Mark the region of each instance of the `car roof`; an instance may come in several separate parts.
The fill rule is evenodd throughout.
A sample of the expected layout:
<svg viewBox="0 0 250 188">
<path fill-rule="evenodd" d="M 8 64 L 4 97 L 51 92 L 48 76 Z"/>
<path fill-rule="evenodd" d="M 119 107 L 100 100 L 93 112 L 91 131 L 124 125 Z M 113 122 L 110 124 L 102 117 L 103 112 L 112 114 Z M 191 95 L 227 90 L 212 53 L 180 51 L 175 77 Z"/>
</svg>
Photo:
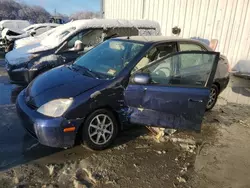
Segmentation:
<svg viewBox="0 0 250 188">
<path fill-rule="evenodd" d="M 126 28 L 130 27 L 149 28 L 155 29 L 160 31 L 160 26 L 158 22 L 149 20 L 133 20 L 115 19 L 87 19 L 83 20 L 78 20 L 67 23 L 67 24 L 64 25 L 68 27 L 76 27 L 77 30 L 80 30 L 86 28 L 108 28 L 121 27 Z"/>
<path fill-rule="evenodd" d="M 31 28 L 36 28 L 44 26 L 54 26 L 56 27 L 62 24 L 50 23 L 41 23 L 39 24 L 33 24 L 25 28 L 24 30 L 27 30 Z"/>
<path fill-rule="evenodd" d="M 204 46 L 208 51 L 212 50 L 209 46 L 205 44 L 205 43 L 198 40 L 186 38 L 177 37 L 173 36 L 131 36 L 127 37 L 117 37 L 116 39 L 128 40 L 139 41 L 137 42 L 151 43 L 168 42 L 190 42 L 198 44 Z"/>
</svg>

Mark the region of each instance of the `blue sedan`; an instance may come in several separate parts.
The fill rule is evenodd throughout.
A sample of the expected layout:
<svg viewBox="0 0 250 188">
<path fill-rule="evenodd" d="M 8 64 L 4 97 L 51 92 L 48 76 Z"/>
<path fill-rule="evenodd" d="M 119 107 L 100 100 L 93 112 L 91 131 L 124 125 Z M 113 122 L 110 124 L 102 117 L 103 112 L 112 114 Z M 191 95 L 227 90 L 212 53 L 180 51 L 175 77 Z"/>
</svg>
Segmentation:
<svg viewBox="0 0 250 188">
<path fill-rule="evenodd" d="M 88 52 L 77 60 L 71 65 L 64 65 L 53 69 L 44 73 L 31 82 L 28 87 L 19 94 L 16 106 L 18 113 L 23 121 L 24 128 L 42 144 L 53 147 L 67 148 L 74 146 L 76 139 L 80 138 L 89 148 L 96 150 L 106 149 L 115 139 L 119 131 L 130 125 L 140 125 L 164 127 L 164 128 L 185 129 L 200 131 L 201 125 L 213 82 L 220 54 L 211 50 L 179 51 L 179 43 L 194 44 L 206 48 L 205 44 L 189 39 L 185 39 L 162 37 L 136 37 L 123 37 L 108 40 Z"/>
</svg>

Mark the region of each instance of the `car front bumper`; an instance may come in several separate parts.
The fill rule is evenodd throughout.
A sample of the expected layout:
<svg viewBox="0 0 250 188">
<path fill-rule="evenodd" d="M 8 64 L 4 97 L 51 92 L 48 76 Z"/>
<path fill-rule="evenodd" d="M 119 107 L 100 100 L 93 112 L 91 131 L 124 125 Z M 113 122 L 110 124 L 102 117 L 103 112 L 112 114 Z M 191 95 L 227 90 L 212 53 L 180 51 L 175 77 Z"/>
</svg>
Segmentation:
<svg viewBox="0 0 250 188">
<path fill-rule="evenodd" d="M 26 85 L 30 83 L 37 74 L 37 70 L 30 70 L 25 68 L 15 69 L 12 70 L 7 68 L 6 69 L 10 79 L 10 82 L 15 84 Z"/>
<path fill-rule="evenodd" d="M 66 148 L 74 146 L 75 142 L 76 136 L 77 131 L 83 121 L 83 119 L 72 120 L 68 120 L 63 117 L 54 118 L 42 115 L 35 110 L 29 107 L 25 102 L 24 89 L 18 96 L 16 106 L 18 114 L 22 122 L 23 127 L 34 137 L 42 144 L 47 146 L 61 148 Z M 64 132 L 64 129 L 72 126 L 76 127 L 75 131 L 71 132 Z"/>
</svg>

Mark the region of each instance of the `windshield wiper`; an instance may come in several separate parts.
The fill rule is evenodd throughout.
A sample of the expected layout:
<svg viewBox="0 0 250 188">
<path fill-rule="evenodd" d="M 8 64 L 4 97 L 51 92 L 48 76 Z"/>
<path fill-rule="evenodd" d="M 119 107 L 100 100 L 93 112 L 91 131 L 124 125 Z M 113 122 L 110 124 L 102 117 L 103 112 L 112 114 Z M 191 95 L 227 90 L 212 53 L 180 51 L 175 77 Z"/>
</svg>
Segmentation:
<svg viewBox="0 0 250 188">
<path fill-rule="evenodd" d="M 67 67 L 75 71 L 79 71 L 80 70 L 80 66 L 74 65 L 76 64 L 72 64 Z"/>
<path fill-rule="evenodd" d="M 92 77 L 100 79 L 98 78 L 100 78 L 99 74 L 91 70 L 84 66 L 80 66 L 87 71 Z"/>
<path fill-rule="evenodd" d="M 74 69 L 76 71 L 84 70 L 84 72 L 88 74 L 90 76 L 96 78 L 100 78 L 100 77 L 96 72 L 92 71 L 86 67 L 85 66 L 81 66 L 76 64 L 72 64 L 71 66 L 73 70 Z"/>
<path fill-rule="evenodd" d="M 72 64 L 68 67 L 71 69 L 75 71 L 85 70 L 84 71 L 84 73 L 86 73 L 90 76 L 96 78 L 101 79 L 102 76 L 96 72 L 93 71 L 84 66 L 79 65 L 75 64 Z"/>
</svg>

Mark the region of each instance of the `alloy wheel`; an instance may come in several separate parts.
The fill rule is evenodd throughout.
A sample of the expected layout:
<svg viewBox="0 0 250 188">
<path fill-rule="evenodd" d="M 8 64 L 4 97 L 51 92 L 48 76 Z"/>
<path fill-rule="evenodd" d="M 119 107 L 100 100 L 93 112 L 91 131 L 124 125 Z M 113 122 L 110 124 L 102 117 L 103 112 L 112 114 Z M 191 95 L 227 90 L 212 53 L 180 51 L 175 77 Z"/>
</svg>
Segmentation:
<svg viewBox="0 0 250 188">
<path fill-rule="evenodd" d="M 110 117 L 108 115 L 104 114 L 98 114 L 91 120 L 88 128 L 88 132 L 90 140 L 97 145 L 103 145 L 105 144 L 111 139 L 114 132 L 114 124 Z"/>
<path fill-rule="evenodd" d="M 213 105 L 216 101 L 217 96 L 217 92 L 215 88 L 211 88 L 209 98 L 207 105 L 207 108 L 210 108 L 212 105 L 213 107 Z"/>
</svg>

